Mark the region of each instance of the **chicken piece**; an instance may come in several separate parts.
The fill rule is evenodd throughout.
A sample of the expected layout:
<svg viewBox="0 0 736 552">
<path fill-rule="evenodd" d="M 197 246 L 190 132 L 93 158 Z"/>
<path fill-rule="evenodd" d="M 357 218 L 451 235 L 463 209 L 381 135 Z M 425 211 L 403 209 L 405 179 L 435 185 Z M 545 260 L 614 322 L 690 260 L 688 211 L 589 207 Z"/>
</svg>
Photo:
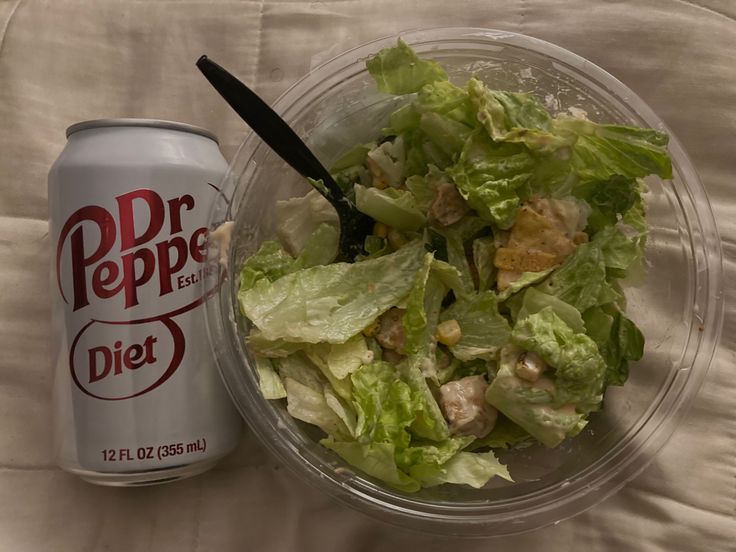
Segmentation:
<svg viewBox="0 0 736 552">
<path fill-rule="evenodd" d="M 442 227 L 448 226 L 462 219 L 469 210 L 469 208 L 465 200 L 458 191 L 454 184 L 445 182 L 438 186 L 436 196 L 429 209 L 429 217 L 431 221 L 436 222 Z"/>
<path fill-rule="evenodd" d="M 405 310 L 394 307 L 389 310 L 379 317 L 379 327 L 375 335 L 376 340 L 383 348 L 401 353 L 403 351 L 405 343 L 405 332 L 402 321 Z"/>
<path fill-rule="evenodd" d="M 439 402 L 446 419 L 448 420 L 450 432 L 456 435 L 473 435 L 479 438 L 484 437 L 490 433 L 495 425 L 499 412 L 485 401 L 485 392 L 488 385 L 482 375 L 476 375 L 449 382 L 439 388 Z"/>
<path fill-rule="evenodd" d="M 521 354 L 515 367 L 515 373 L 520 378 L 533 383 L 538 381 L 541 375 L 547 368 L 546 364 L 535 352 L 526 352 Z"/>
</svg>

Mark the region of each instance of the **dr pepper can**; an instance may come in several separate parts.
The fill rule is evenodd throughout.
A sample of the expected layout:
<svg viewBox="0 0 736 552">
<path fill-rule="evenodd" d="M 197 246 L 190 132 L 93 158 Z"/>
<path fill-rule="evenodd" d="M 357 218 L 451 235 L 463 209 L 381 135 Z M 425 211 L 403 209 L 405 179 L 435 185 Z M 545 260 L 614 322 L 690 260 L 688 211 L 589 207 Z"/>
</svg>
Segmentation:
<svg viewBox="0 0 736 552">
<path fill-rule="evenodd" d="M 202 303 L 216 290 L 205 289 L 207 221 L 211 205 L 227 167 L 212 133 L 194 126 L 166 121 L 134 119 L 110 119 L 81 122 L 67 129 L 67 145 L 49 172 L 48 187 L 50 236 L 52 247 L 52 356 L 55 366 L 53 419 L 55 458 L 60 467 L 98 485 L 134 486 L 161 483 L 202 473 L 235 447 L 240 438 L 241 421 L 221 381 L 207 339 Z"/>
</svg>

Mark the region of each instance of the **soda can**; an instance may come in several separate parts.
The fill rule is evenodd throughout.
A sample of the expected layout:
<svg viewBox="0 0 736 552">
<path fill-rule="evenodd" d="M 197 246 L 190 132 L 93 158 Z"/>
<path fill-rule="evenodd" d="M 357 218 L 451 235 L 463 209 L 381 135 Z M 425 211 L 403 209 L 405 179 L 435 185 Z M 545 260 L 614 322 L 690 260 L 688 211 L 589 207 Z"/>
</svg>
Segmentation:
<svg viewBox="0 0 736 552">
<path fill-rule="evenodd" d="M 190 125 L 166 121 L 134 119 L 107 119 L 79 123 L 67 128 L 68 143 L 49 172 L 48 186 L 50 235 L 52 246 L 52 351 L 55 370 L 53 402 L 55 459 L 61 468 L 101 485 L 134 486 L 167 482 L 204 472 L 238 444 L 242 422 L 222 384 L 207 340 L 203 304 L 217 289 L 204 289 L 209 211 L 227 168 L 213 133 Z"/>
</svg>

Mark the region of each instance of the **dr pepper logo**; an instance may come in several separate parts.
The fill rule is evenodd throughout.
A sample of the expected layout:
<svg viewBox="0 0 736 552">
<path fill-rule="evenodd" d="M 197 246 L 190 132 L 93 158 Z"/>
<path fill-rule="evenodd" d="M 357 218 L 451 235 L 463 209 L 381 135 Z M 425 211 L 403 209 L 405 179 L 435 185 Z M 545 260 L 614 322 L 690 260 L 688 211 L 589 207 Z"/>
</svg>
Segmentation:
<svg viewBox="0 0 736 552">
<path fill-rule="evenodd" d="M 56 273 L 59 292 L 71 311 L 84 317 L 85 307 L 95 305 L 94 313 L 73 339 L 69 360 L 72 378 L 83 392 L 98 399 L 121 400 L 141 395 L 161 385 L 176 371 L 184 355 L 186 340 L 182 330 L 172 318 L 199 306 L 206 299 L 199 293 L 185 292 L 176 308 L 135 319 L 129 310 L 139 305 L 148 313 L 165 297 L 198 283 L 203 278 L 203 267 L 206 260 L 207 228 L 186 223 L 195 208 L 195 199 L 189 193 L 167 200 L 151 189 L 137 189 L 115 197 L 115 207 L 112 211 L 97 205 L 84 206 L 73 213 L 62 227 L 56 249 Z M 116 297 L 123 310 L 113 304 L 106 310 L 100 308 Z M 62 275 L 63 267 L 68 267 L 69 273 Z"/>
</svg>

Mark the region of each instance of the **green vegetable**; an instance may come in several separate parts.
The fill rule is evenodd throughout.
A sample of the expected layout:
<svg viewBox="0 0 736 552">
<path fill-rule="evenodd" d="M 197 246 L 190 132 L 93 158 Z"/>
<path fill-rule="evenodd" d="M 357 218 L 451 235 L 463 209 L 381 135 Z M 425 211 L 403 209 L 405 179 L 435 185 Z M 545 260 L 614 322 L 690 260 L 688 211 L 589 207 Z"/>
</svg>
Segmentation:
<svg viewBox="0 0 736 552">
<path fill-rule="evenodd" d="M 276 202 L 275 215 L 277 223 L 276 232 L 285 249 L 292 255 L 299 255 L 311 236 L 322 223 L 329 223 L 338 226 L 337 213 L 327 200 L 315 190 L 312 190 L 304 196 Z"/>
<path fill-rule="evenodd" d="M 599 353 L 595 342 L 583 333 L 577 333 L 571 328 L 556 314 L 552 307 L 548 306 L 536 313 L 519 320 L 514 327 L 511 334 L 512 342 L 525 351 L 531 351 L 539 355 L 544 361 L 555 369 L 555 382 L 556 390 L 553 396 L 553 405 L 558 407 L 568 404 L 574 404 L 578 410 L 585 412 L 596 409 L 601 401 L 606 365 Z"/>
<path fill-rule="evenodd" d="M 483 453 L 477 453 L 461 452 L 452 457 L 448 462 L 441 466 L 436 467 L 432 465 L 420 465 L 412 468 L 411 475 L 426 487 L 431 487 L 445 483 L 464 484 L 476 488 L 482 488 L 493 476 L 499 476 L 509 481 L 513 481 L 506 467 L 501 464 L 491 451 Z"/>
<path fill-rule="evenodd" d="M 492 237 L 482 237 L 474 240 L 472 244 L 473 260 L 475 266 L 478 274 L 478 290 L 482 292 L 490 289 L 495 279 L 496 271 L 493 261 L 495 254 L 496 248 Z"/>
<path fill-rule="evenodd" d="M 316 343 L 342 343 L 358 333 L 381 314 L 402 300 L 410 292 L 413 276 L 422 264 L 423 250 L 421 243 L 417 242 L 388 255 L 354 264 L 338 263 L 326 266 L 318 266 L 287 275 L 272 283 L 265 280 L 258 281 L 254 287 L 237 294 L 243 312 L 261 332 L 262 337 L 271 340 L 283 339 L 288 341 Z"/>
<path fill-rule="evenodd" d="M 419 91 L 424 85 L 438 81 L 447 80 L 447 75 L 440 65 L 433 61 L 421 60 L 411 48 L 400 38 L 396 47 L 383 50 L 365 63 L 370 74 L 375 80 L 379 90 L 391 94 L 405 94 Z"/>
<path fill-rule="evenodd" d="M 286 397 L 286 391 L 281 380 L 273 367 L 270 359 L 256 355 L 256 368 L 259 379 L 259 384 L 262 395 L 267 399 L 280 399 Z"/>
<path fill-rule="evenodd" d="M 627 318 L 615 307 L 608 307 L 614 314 L 610 314 L 598 306 L 585 312 L 583 316 L 589 329 L 589 335 L 596 343 L 600 353 L 606 364 L 605 385 L 623 385 L 628 378 L 629 372 L 628 362 L 639 360 L 643 357 L 644 338 L 641 332 L 632 321 Z"/>
<path fill-rule="evenodd" d="M 578 246 L 575 252 L 563 262 L 561 266 L 550 274 L 548 278 L 538 286 L 539 290 L 553 296 L 557 297 L 582 312 L 593 306 L 601 304 L 599 297 L 606 286 L 606 266 L 604 256 L 600 248 L 589 243 Z"/>
<path fill-rule="evenodd" d="M 523 294 L 522 304 L 520 309 L 516 318 L 520 320 L 537 313 L 548 307 L 568 326 L 577 333 L 584 333 L 586 329 L 583 319 L 579 311 L 574 307 L 554 296 L 543 293 L 533 288 L 528 288 Z"/>
<path fill-rule="evenodd" d="M 287 253 L 283 249 L 277 241 L 265 241 L 256 253 L 248 258 L 241 269 L 239 289 L 244 292 L 252 288 L 255 284 L 261 280 L 265 280 L 269 282 L 275 281 L 290 272 L 294 259 Z"/>
<path fill-rule="evenodd" d="M 565 438 L 577 435 L 586 424 L 585 416 L 569 406 L 557 407 L 552 404 L 551 396 L 543 402 L 537 400 L 540 391 L 544 392 L 539 383 L 533 384 L 516 376 L 514 369 L 521 350 L 509 346 L 502 351 L 500 365 L 497 375 L 486 390 L 486 400 L 512 421 L 520 426 L 535 438 L 550 448 L 558 446 Z M 546 378 L 542 382 L 550 382 Z"/>
<path fill-rule="evenodd" d="M 338 250 L 339 230 L 335 225 L 328 223 L 323 223 L 318 226 L 301 251 L 289 270 L 291 272 L 316 266 L 329 264 L 335 260 Z"/>
<path fill-rule="evenodd" d="M 459 342 L 449 348 L 452 353 L 458 360 L 467 361 L 478 358 L 487 359 L 495 358 L 499 349 L 508 342 L 510 335 L 510 328 L 506 319 L 499 313 L 495 294 L 489 290 L 466 298 L 459 299 L 442 313 L 441 320 L 455 319 L 459 323 L 462 334 Z"/>
<path fill-rule="evenodd" d="M 447 173 L 451 176 L 460 193 L 483 220 L 494 223 L 504 230 L 512 225 L 521 202 L 521 197 L 525 195 L 525 187 L 530 179 L 534 164 L 534 160 L 528 150 L 521 145 L 509 143 L 495 145 L 489 137 L 475 132 L 466 142 L 457 164 L 447 169 Z"/>
<path fill-rule="evenodd" d="M 571 144 L 573 140 L 569 137 L 555 135 L 550 131 L 551 118 L 539 101 L 531 95 L 490 90 L 479 80 L 472 77 L 468 83 L 468 92 L 471 101 L 476 108 L 478 119 L 482 122 L 490 137 L 495 141 L 524 144 L 532 151 L 551 151 Z"/>
<path fill-rule="evenodd" d="M 579 177 L 585 180 L 605 181 L 616 175 L 629 178 L 643 177 L 652 174 L 668 179 L 672 178 L 671 162 L 667 151 L 668 135 L 655 130 L 608 124 L 597 124 L 584 119 L 561 118 L 554 120 L 554 130 L 562 135 L 576 136 L 572 157 L 572 167 Z"/>
<path fill-rule="evenodd" d="M 355 188 L 356 205 L 358 210 L 370 216 L 377 221 L 400 230 L 417 230 L 426 223 L 426 217 L 419 209 L 413 196 L 410 192 L 391 188 L 380 190 L 376 188 L 366 188 L 356 183 Z"/>
</svg>

